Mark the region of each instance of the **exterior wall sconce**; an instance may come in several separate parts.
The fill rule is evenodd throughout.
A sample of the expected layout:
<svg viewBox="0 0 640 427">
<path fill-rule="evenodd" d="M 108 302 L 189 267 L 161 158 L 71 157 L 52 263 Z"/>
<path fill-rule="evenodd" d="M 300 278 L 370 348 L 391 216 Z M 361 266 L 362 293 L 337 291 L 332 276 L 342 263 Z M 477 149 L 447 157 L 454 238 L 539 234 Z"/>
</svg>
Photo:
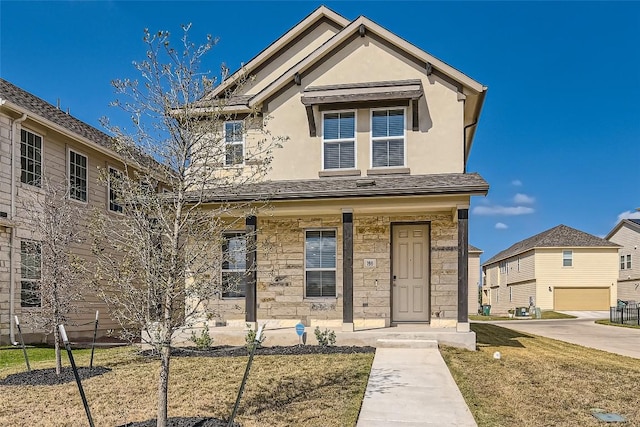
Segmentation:
<svg viewBox="0 0 640 427">
<path fill-rule="evenodd" d="M 550 285 L 548 288 L 549 292 L 552 292 L 552 288 Z"/>
</svg>

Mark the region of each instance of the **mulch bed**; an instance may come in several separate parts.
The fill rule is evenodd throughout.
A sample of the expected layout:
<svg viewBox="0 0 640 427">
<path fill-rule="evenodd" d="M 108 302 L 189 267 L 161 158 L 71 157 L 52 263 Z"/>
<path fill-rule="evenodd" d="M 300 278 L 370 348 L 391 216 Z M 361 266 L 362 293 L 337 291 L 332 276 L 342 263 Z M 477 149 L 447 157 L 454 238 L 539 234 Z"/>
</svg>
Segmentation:
<svg viewBox="0 0 640 427">
<path fill-rule="evenodd" d="M 375 348 L 368 346 L 333 346 L 305 345 L 295 345 L 291 346 L 267 346 L 257 348 L 254 355 L 298 355 L 321 354 L 345 354 L 368 353 L 375 353 Z M 177 357 L 237 357 L 248 356 L 249 352 L 246 347 L 220 346 L 217 346 L 201 350 L 194 347 L 186 347 L 172 348 L 171 355 Z M 143 352 L 143 356 L 153 357 L 155 353 L 151 350 Z"/>
<path fill-rule="evenodd" d="M 173 418 L 168 418 L 167 423 L 167 427 L 225 427 L 228 425 L 228 421 L 215 418 L 185 417 L 175 417 Z M 155 419 L 145 421 L 129 423 L 118 427 L 155 427 L 157 423 Z M 232 425 L 238 427 L 240 426 L 234 422 Z"/>
<path fill-rule="evenodd" d="M 0 385 L 5 385 L 22 386 L 29 385 L 33 386 L 48 385 L 56 385 L 76 381 L 71 367 L 63 367 L 60 376 L 56 375 L 55 368 L 33 370 L 29 372 L 26 371 L 9 375 L 0 381 Z M 87 367 L 78 367 L 78 373 L 82 381 L 83 380 L 109 372 L 110 368 L 96 366 L 91 370 Z"/>
</svg>

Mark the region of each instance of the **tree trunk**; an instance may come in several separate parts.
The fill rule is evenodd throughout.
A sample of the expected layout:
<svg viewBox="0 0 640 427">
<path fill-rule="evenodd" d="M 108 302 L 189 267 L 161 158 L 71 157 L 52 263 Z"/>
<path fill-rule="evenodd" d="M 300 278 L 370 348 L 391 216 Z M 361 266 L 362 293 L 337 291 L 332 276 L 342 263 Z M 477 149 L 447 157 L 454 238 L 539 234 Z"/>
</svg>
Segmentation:
<svg viewBox="0 0 640 427">
<path fill-rule="evenodd" d="M 170 355 L 170 343 L 164 339 L 160 352 L 161 365 L 160 366 L 160 373 L 158 386 L 157 419 L 157 427 L 166 427 L 167 424 L 168 391 L 169 373 Z"/>
<path fill-rule="evenodd" d="M 54 328 L 54 346 L 55 350 L 56 366 L 56 375 L 60 377 L 61 371 L 61 355 L 60 340 L 59 331 L 57 325 Z"/>
</svg>

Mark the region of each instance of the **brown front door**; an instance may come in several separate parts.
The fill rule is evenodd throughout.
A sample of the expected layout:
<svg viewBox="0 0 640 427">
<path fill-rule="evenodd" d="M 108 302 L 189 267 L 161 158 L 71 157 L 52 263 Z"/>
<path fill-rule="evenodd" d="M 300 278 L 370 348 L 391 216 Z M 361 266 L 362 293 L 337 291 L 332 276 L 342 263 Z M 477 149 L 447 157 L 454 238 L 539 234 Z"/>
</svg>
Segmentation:
<svg viewBox="0 0 640 427">
<path fill-rule="evenodd" d="M 429 229 L 427 224 L 409 224 L 407 225 L 394 225 L 392 239 L 393 248 L 392 271 L 392 321 L 397 322 L 425 322 L 429 320 L 429 242 L 428 237 Z"/>
</svg>

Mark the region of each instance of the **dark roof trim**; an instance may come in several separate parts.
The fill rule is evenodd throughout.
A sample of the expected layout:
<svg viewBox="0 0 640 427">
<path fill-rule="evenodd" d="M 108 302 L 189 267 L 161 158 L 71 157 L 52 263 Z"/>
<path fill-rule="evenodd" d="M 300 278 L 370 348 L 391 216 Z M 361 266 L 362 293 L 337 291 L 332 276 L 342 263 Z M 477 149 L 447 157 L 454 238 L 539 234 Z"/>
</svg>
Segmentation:
<svg viewBox="0 0 640 427">
<path fill-rule="evenodd" d="M 309 87 L 304 90 L 301 100 L 304 105 L 312 105 L 375 101 L 398 100 L 398 99 L 407 100 L 419 99 L 424 94 L 421 82 L 420 80 L 406 80 L 404 81 L 394 81 L 348 84 L 325 86 Z"/>
</svg>

